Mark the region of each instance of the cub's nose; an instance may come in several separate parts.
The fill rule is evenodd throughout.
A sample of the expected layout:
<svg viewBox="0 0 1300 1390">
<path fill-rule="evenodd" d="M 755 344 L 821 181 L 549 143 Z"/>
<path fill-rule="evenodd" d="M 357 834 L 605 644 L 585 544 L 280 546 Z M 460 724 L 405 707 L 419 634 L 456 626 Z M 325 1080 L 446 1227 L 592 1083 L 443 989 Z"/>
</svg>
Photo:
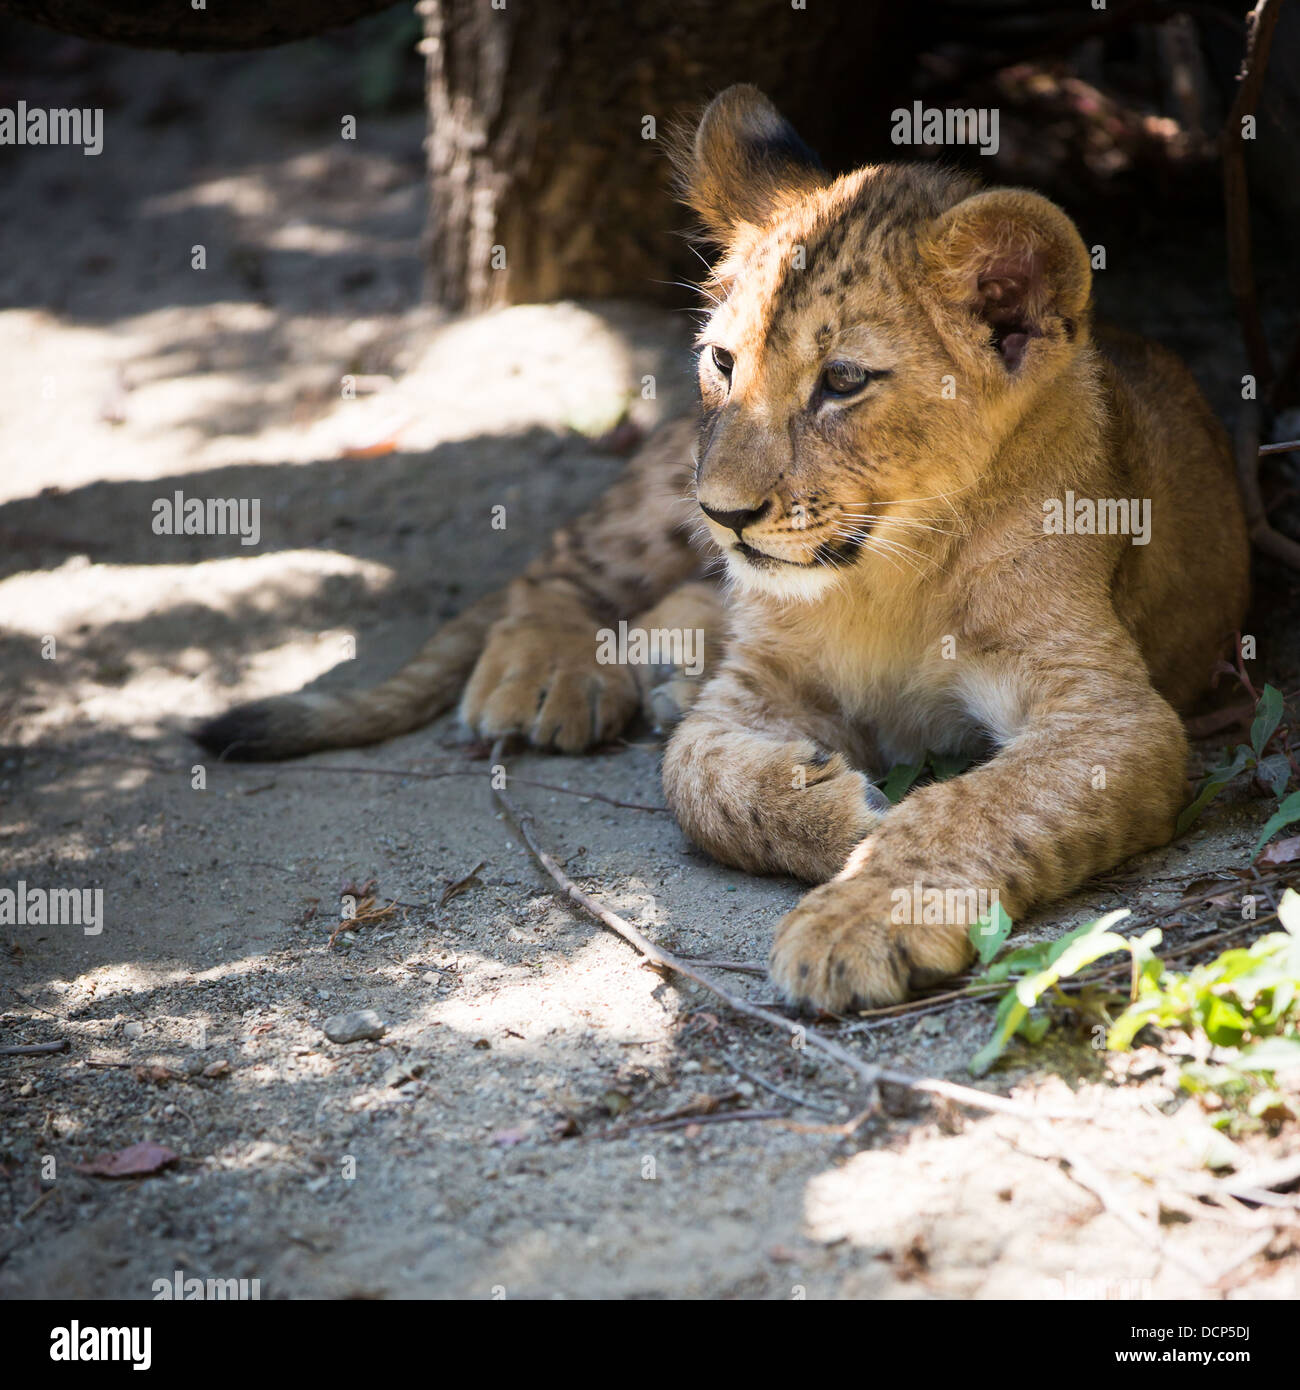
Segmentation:
<svg viewBox="0 0 1300 1390">
<path fill-rule="evenodd" d="M 757 523 L 768 513 L 772 502 L 769 498 L 756 508 L 728 510 L 716 509 L 700 502 L 701 510 L 712 520 L 718 524 L 733 530 L 740 538 L 744 529 Z"/>
</svg>

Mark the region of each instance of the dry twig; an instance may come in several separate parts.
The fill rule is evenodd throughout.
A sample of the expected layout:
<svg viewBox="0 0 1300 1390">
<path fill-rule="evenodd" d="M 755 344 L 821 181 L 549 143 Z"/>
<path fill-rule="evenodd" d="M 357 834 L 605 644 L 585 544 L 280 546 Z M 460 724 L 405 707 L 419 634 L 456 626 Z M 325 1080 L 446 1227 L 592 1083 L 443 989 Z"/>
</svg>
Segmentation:
<svg viewBox="0 0 1300 1390">
<path fill-rule="evenodd" d="M 492 786 L 493 797 L 515 825 L 528 850 L 568 898 L 638 950 L 647 963 L 694 981 L 727 1004 L 733 1011 L 758 1020 L 789 1035 L 796 1046 L 811 1048 L 829 1057 L 854 1074 L 873 1100 L 880 1082 L 886 1082 L 914 1091 L 945 1098 L 961 1106 L 1028 1119 L 1049 1118 L 1049 1113 L 999 1096 L 934 1078 L 919 1077 L 870 1064 L 816 1030 L 745 1000 L 645 937 L 631 922 L 611 911 L 579 887 L 540 844 L 534 832 L 535 817 L 521 809 L 505 791 Z M 501 763 L 506 740 L 498 740 L 492 751 L 492 763 Z M 1067 1112 L 1056 1118 L 1076 1118 Z"/>
<path fill-rule="evenodd" d="M 318 775 L 324 774 L 361 775 L 432 781 L 450 777 L 484 777 L 486 769 L 458 767 L 430 771 L 424 770 L 355 765 L 324 765 L 268 761 L 251 764 L 234 763 L 218 757 L 217 764 L 231 771 L 262 772 L 273 767 L 277 773 Z M 617 808 L 660 814 L 672 814 L 667 807 L 626 801 L 592 790 L 578 789 L 527 778 L 514 778 L 522 784 L 581 799 L 597 801 Z M 133 766 L 160 773 L 182 775 L 188 779 L 193 774 L 190 765 L 169 764 L 153 759 L 136 756 L 104 756 L 94 760 L 100 763 Z"/>
<path fill-rule="evenodd" d="M 64 1052 L 69 1046 L 67 1039 L 60 1039 L 56 1041 L 38 1044 L 20 1045 L 10 1045 L 0 1047 L 0 1056 L 26 1056 Z"/>
<path fill-rule="evenodd" d="M 1237 472 L 1250 540 L 1257 548 L 1292 567 L 1300 570 L 1300 544 L 1276 531 L 1269 521 L 1263 500 L 1259 476 L 1259 412 L 1257 402 L 1244 402 L 1238 420 L 1236 446 Z"/>
</svg>

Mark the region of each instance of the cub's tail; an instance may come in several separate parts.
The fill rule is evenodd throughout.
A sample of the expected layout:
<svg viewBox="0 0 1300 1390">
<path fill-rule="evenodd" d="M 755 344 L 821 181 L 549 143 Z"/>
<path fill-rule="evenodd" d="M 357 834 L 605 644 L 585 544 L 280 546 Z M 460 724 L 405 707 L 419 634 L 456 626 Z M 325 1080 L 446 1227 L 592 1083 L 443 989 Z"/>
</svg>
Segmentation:
<svg viewBox="0 0 1300 1390">
<path fill-rule="evenodd" d="M 479 601 L 445 624 L 392 678 L 367 691 L 340 694 L 304 693 L 269 698 L 240 705 L 198 727 L 191 735 L 205 748 L 231 761 L 264 761 L 286 759 L 329 748 L 352 747 L 381 741 L 422 726 L 450 707 L 460 693 L 483 648 L 488 631 L 504 610 L 505 595 L 503 590 Z"/>
</svg>

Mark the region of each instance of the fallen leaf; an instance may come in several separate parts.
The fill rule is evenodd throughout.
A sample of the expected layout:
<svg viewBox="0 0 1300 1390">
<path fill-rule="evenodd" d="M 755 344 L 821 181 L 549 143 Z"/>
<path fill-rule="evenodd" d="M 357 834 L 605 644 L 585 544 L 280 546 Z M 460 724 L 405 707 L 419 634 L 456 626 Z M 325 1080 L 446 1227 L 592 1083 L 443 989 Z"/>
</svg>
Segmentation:
<svg viewBox="0 0 1300 1390">
<path fill-rule="evenodd" d="M 400 435 L 410 422 L 409 418 L 404 416 L 392 416 L 374 423 L 369 429 L 354 435 L 342 443 L 341 456 L 352 458 L 366 458 L 379 456 L 395 452 L 399 446 Z"/>
<path fill-rule="evenodd" d="M 142 1141 L 117 1151 L 101 1154 L 85 1163 L 74 1165 L 74 1170 L 87 1175 L 111 1178 L 121 1178 L 151 1175 L 160 1171 L 178 1160 L 178 1154 L 166 1147 L 150 1141 Z"/>
<path fill-rule="evenodd" d="M 1274 866 L 1294 862 L 1300 859 L 1300 835 L 1296 835 L 1268 845 L 1256 862 L 1258 866 Z"/>
<path fill-rule="evenodd" d="M 465 875 L 447 885 L 440 896 L 437 907 L 442 908 L 452 899 L 473 886 L 482 886 L 476 875 L 484 868 L 486 861 L 480 861 Z"/>
<path fill-rule="evenodd" d="M 490 1141 L 493 1145 L 505 1148 L 509 1148 L 524 1142 L 531 1137 L 531 1129 L 527 1126 L 519 1126 L 495 1131 L 491 1136 Z"/>
<path fill-rule="evenodd" d="M 134 1068 L 134 1076 L 137 1081 L 163 1085 L 169 1081 L 183 1079 L 180 1074 L 162 1065 L 141 1065 Z"/>
<path fill-rule="evenodd" d="M 326 945 L 332 948 L 337 938 L 344 932 L 354 932 L 360 928 L 386 919 L 395 913 L 397 905 L 396 899 L 381 907 L 377 905 L 376 899 L 371 893 L 355 903 L 351 916 L 344 917 L 332 931 Z M 371 880 L 357 893 L 365 893 L 374 886 L 375 881 Z M 342 897 L 353 896 L 350 883 L 344 887 Z"/>
<path fill-rule="evenodd" d="M 342 456 L 353 458 L 364 458 L 380 456 L 397 451 L 397 440 L 395 435 L 369 443 L 364 443 L 351 446 L 345 446 L 342 451 Z"/>
</svg>

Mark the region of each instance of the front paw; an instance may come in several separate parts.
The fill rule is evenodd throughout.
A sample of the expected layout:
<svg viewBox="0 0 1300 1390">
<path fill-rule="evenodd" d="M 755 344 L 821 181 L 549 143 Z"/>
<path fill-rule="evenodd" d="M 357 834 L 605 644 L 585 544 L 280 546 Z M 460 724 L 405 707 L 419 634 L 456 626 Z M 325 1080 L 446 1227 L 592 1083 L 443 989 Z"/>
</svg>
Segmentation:
<svg viewBox="0 0 1300 1390">
<path fill-rule="evenodd" d="M 671 670 L 667 675 L 658 680 L 638 674 L 638 683 L 641 689 L 641 706 L 654 733 L 667 736 L 681 721 L 693 706 L 703 685 L 702 678 Z"/>
<path fill-rule="evenodd" d="M 562 620 L 549 624 L 532 619 L 504 618 L 494 626 L 461 700 L 461 718 L 470 729 L 486 738 L 522 733 L 537 747 L 552 747 L 564 752 L 578 752 L 619 734 L 637 708 L 638 688 L 627 666 L 599 663 L 596 627 Z"/>
<path fill-rule="evenodd" d="M 789 1001 L 816 1010 L 840 1013 L 859 1008 L 876 1008 L 904 1001 L 910 988 L 954 974 L 966 966 L 972 951 L 963 929 L 955 925 L 898 923 L 895 919 L 897 899 L 892 888 L 867 875 L 834 880 L 811 891 L 779 924 L 768 965 L 774 982 Z"/>
</svg>

